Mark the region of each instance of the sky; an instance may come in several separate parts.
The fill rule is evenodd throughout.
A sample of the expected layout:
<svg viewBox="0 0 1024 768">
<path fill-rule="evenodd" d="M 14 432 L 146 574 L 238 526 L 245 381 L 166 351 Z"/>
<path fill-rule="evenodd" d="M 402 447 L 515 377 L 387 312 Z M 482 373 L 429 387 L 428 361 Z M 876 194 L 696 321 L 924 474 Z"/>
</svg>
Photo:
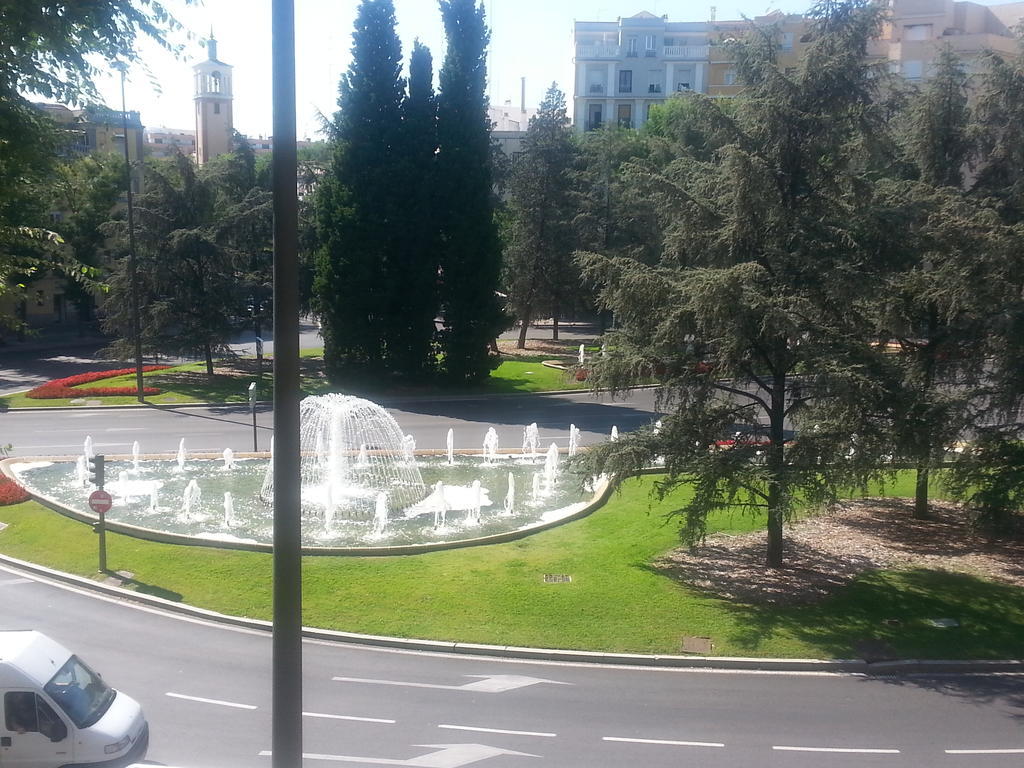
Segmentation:
<svg viewBox="0 0 1024 768">
<path fill-rule="evenodd" d="M 143 62 L 130 69 L 126 90 L 127 109 L 140 111 L 143 124 L 149 127 L 194 128 L 191 65 L 206 58 L 206 50 L 197 39 L 213 32 L 218 42 L 218 59 L 233 66 L 234 120 L 237 129 L 248 136 L 267 136 L 272 132 L 270 0 L 202 0 L 198 5 L 186 6 L 182 0 L 164 0 L 166 4 L 194 35 L 180 60 L 150 42 L 141 40 L 138 50 Z M 667 14 L 670 21 L 707 21 L 712 6 L 673 0 L 482 0 L 492 33 L 488 70 L 490 103 L 520 105 L 521 78 L 526 77 L 526 106 L 535 107 L 554 80 L 571 100 L 573 72 L 572 30 L 574 20 L 611 21 L 646 10 L 657 15 Z M 352 28 L 359 0 L 296 0 L 297 136 L 317 139 L 318 113 L 329 115 L 335 112 L 338 82 L 349 64 Z M 444 56 L 444 33 L 436 0 L 393 0 L 404 57 L 417 37 L 432 50 L 436 75 Z M 718 20 L 765 14 L 772 9 L 800 13 L 810 6 L 810 0 L 718 0 Z M 100 93 L 111 108 L 121 107 L 119 80 L 112 75 L 99 78 Z"/>
</svg>

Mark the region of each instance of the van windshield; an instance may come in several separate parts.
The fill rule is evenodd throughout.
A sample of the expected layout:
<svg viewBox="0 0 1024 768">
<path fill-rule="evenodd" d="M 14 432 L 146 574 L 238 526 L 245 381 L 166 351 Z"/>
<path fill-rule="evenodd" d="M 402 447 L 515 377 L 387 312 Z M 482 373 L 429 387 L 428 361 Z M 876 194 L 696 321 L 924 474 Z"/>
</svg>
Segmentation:
<svg viewBox="0 0 1024 768">
<path fill-rule="evenodd" d="M 88 727 L 97 722 L 108 709 L 115 696 L 115 692 L 105 684 L 101 678 L 89 668 L 76 656 L 71 656 L 68 660 L 44 687 L 45 691 L 68 716 L 77 727 L 82 728 Z"/>
</svg>

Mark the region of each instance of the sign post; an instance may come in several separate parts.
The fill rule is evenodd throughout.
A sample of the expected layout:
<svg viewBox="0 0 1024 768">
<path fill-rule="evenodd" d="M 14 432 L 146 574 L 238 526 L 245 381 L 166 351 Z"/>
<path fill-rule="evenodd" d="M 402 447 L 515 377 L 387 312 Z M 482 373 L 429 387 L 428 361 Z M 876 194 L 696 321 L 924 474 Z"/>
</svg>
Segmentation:
<svg viewBox="0 0 1024 768">
<path fill-rule="evenodd" d="M 263 357 L 264 351 L 264 340 L 257 334 L 255 341 L 255 345 L 257 360 L 257 380 L 261 382 L 262 378 Z"/>
<path fill-rule="evenodd" d="M 256 382 L 251 382 L 248 388 L 249 402 L 252 418 L 253 440 L 253 451 L 258 452 L 257 430 L 256 413 Z"/>
<path fill-rule="evenodd" d="M 112 498 L 110 494 L 101 488 L 92 492 L 89 497 L 89 504 L 92 510 L 97 514 L 98 518 L 95 529 L 99 536 L 99 572 L 107 572 L 107 566 L 105 532 L 105 514 L 112 506 Z"/>
</svg>

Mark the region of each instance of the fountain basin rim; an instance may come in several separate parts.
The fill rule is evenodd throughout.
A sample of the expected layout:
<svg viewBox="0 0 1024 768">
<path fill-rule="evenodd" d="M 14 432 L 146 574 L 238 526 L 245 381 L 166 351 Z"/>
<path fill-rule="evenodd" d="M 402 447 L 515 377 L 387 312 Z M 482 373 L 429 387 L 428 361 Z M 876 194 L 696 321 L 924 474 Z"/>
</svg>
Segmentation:
<svg viewBox="0 0 1024 768">
<path fill-rule="evenodd" d="M 606 502 L 615 486 L 611 478 L 601 478 L 589 500 L 582 502 L 582 507 L 554 520 L 542 521 L 514 530 L 480 537 L 416 544 L 370 547 L 331 547 L 303 546 L 300 553 L 304 556 L 388 556 L 420 554 L 437 551 L 510 542 L 586 517 Z M 273 545 L 255 542 L 222 540 L 172 533 L 124 523 L 105 521 L 105 530 L 159 543 L 270 553 L 274 551 Z M 69 507 L 49 496 L 26 489 L 33 499 L 50 509 L 76 521 L 92 525 L 100 519 L 96 515 Z M 66 456 L 33 456 L 11 457 L 0 460 L 0 473 L 17 482 L 19 478 L 13 467 L 18 464 L 27 464 L 41 462 L 76 461 L 80 454 Z M 269 458 L 269 452 L 236 453 L 235 458 Z M 415 455 L 446 456 L 446 450 L 426 449 L 416 451 Z M 222 454 L 214 453 L 206 454 L 188 454 L 192 458 L 222 459 Z M 173 460 L 174 454 L 148 454 L 156 459 Z M 131 461 L 132 455 L 110 454 L 111 459 Z M 456 451 L 457 455 L 479 457 L 479 452 Z M 523 455 L 513 451 L 510 456 Z"/>
</svg>

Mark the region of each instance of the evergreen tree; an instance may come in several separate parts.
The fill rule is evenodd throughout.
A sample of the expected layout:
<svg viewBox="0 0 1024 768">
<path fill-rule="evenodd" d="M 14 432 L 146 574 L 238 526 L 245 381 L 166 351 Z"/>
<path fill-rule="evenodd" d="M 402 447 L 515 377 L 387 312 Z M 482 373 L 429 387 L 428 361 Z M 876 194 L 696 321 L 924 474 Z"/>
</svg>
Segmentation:
<svg viewBox="0 0 1024 768">
<path fill-rule="evenodd" d="M 893 456 L 914 466 L 916 471 L 914 517 L 923 519 L 929 516 L 929 479 L 933 470 L 947 459 L 948 445 L 964 434 L 970 423 L 985 359 L 984 324 L 993 285 L 973 284 L 987 267 L 985 256 L 1000 239 L 985 240 L 972 218 L 999 224 L 963 195 L 963 171 L 970 158 L 970 118 L 966 77 L 958 57 L 947 46 L 937 59 L 935 74 L 909 101 L 901 131 L 910 164 L 918 180 L 882 184 L 896 247 L 889 250 L 888 275 L 877 297 L 880 367 L 891 380 L 892 387 L 875 412 L 888 412 L 893 438 Z"/>
<path fill-rule="evenodd" d="M 441 70 L 438 103 L 438 172 L 437 179 L 438 219 L 441 228 L 442 308 L 445 324 L 441 337 L 446 374 L 456 383 L 477 381 L 487 375 L 490 366 L 489 347 L 508 322 L 496 295 L 500 274 L 500 243 L 495 219 L 492 186 L 490 134 L 486 108 L 486 50 L 489 38 L 482 5 L 475 0 L 439 0 L 447 39 L 447 53 Z"/>
<path fill-rule="evenodd" d="M 393 271 L 387 262 L 394 249 L 396 233 L 404 224 L 406 212 L 401 209 L 401 197 L 395 193 L 395 178 L 401 178 L 401 158 L 397 151 L 402 139 L 401 108 L 404 90 L 401 73 L 401 54 L 392 0 L 363 0 L 359 7 L 353 34 L 352 61 L 340 84 L 339 106 L 331 131 L 334 141 L 331 167 L 316 188 L 317 225 L 320 243 L 314 285 L 315 305 L 322 322 L 327 376 L 335 385 L 348 378 L 365 379 L 381 373 L 384 363 L 393 292 L 399 288 L 388 280 Z"/>
<path fill-rule="evenodd" d="M 701 134 L 718 136 L 720 149 L 704 157 L 688 151 L 656 174 L 639 168 L 635 176 L 663 218 L 664 241 L 659 261 L 652 266 L 627 257 L 582 256 L 588 275 L 600 281 L 602 302 L 616 312 L 621 329 L 606 336 L 608 354 L 597 362 L 595 382 L 623 388 L 643 376 L 657 375 L 663 383 L 663 406 L 671 412 L 662 425 L 598 447 L 585 458 L 592 470 L 634 471 L 664 457 L 667 478 L 658 486 L 663 494 L 683 483 L 693 483 L 693 498 L 675 513 L 684 518 L 683 538 L 700 542 L 709 512 L 736 505 L 768 516 L 767 564 L 777 568 L 784 560 L 783 524 L 796 499 L 833 499 L 838 487 L 873 472 L 883 444 L 861 431 L 863 390 L 878 387 L 865 369 L 869 336 L 857 308 L 867 301 L 877 228 L 870 229 L 871 185 L 862 172 L 862 147 L 885 132 L 872 98 L 878 81 L 865 49 L 879 27 L 881 9 L 867 0 L 822 3 L 812 10 L 807 53 L 795 77 L 782 77 L 776 66 L 777 37 L 771 30 L 757 30 L 733 45 L 744 93 L 729 112 L 700 95 Z M 796 442 L 791 427 L 802 428 Z"/>
<path fill-rule="evenodd" d="M 197 170 L 191 159 L 179 154 L 169 163 L 150 165 L 147 192 L 136 197 L 135 220 L 140 306 L 140 335 L 144 348 L 156 353 L 200 356 L 205 361 L 207 375 L 214 375 L 213 356 L 230 353 L 230 339 L 235 329 L 230 318 L 240 314 L 242 303 L 238 280 L 239 268 L 233 251 L 217 242 L 216 190 L 212 182 Z M 124 220 L 114 222 L 110 228 L 117 237 L 117 258 L 109 283 L 109 295 L 104 307 L 103 329 L 117 338 L 110 349 L 118 358 L 131 355 L 130 324 L 131 288 L 126 271 L 127 235 Z"/>
<path fill-rule="evenodd" d="M 402 376 L 413 378 L 432 372 L 436 367 L 436 355 L 434 350 L 435 320 L 438 310 L 439 234 L 436 215 L 435 164 L 437 145 L 437 109 L 433 86 L 432 58 L 429 50 L 417 40 L 410 55 L 408 91 L 402 103 L 401 143 L 398 149 L 401 175 L 391 181 L 403 214 L 403 221 L 397 228 L 387 279 L 392 288 L 392 303 L 388 311 L 387 357 L 390 367 Z"/>
<path fill-rule="evenodd" d="M 568 299 L 572 298 L 572 286 L 580 284 L 580 278 L 571 258 L 576 245 L 572 226 L 574 211 L 572 172 L 576 154 L 563 93 L 553 84 L 548 90 L 536 116 L 531 120 L 523 145 L 523 153 L 513 169 L 510 200 L 511 230 L 505 267 L 510 304 L 521 325 L 517 346 L 523 350 L 530 322 L 541 313 L 553 317 L 556 340 L 558 318 Z"/>
</svg>

